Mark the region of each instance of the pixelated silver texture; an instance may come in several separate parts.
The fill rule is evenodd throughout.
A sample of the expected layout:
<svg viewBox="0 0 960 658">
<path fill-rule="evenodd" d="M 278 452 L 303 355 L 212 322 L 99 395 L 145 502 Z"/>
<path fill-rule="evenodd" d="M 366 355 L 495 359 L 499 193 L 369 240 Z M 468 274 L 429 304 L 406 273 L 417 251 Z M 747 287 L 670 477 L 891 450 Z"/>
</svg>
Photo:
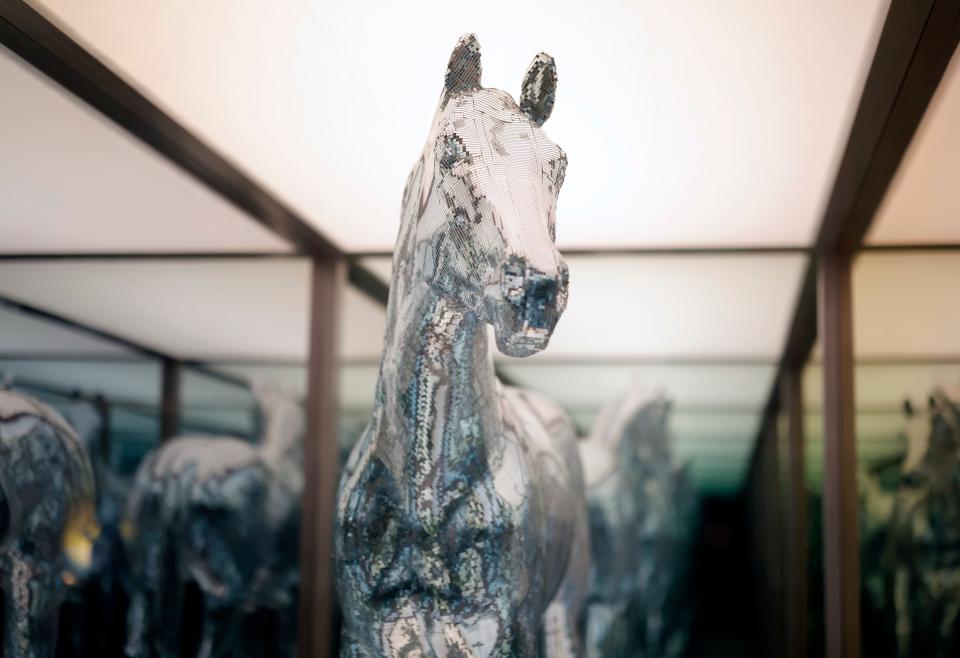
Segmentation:
<svg viewBox="0 0 960 658">
<path fill-rule="evenodd" d="M 960 613 L 960 401 L 941 387 L 930 396 L 928 413 L 924 415 L 912 413 L 907 433 L 907 451 L 901 466 L 902 474 L 896 493 L 889 537 L 889 553 L 893 559 L 890 588 L 895 608 L 898 657 L 921 655 L 942 658 L 955 655 L 960 635 L 958 620 Z"/>
<path fill-rule="evenodd" d="M 94 511 L 95 491 L 93 474 L 88 457 L 77 435 L 57 412 L 37 400 L 16 392 L 0 389 L 0 534 L 2 541 L 0 572 L 4 601 L 4 656 L 11 658 L 51 658 L 54 653 L 59 607 L 64 595 L 64 573 L 69 565 L 68 557 L 85 563 L 98 533 Z"/>
<path fill-rule="evenodd" d="M 583 486 L 572 423 L 557 406 L 532 393 L 503 386 L 496 380 L 488 347 L 487 325 L 492 324 L 498 348 L 507 355 L 524 356 L 544 349 L 567 300 L 567 270 L 554 244 L 555 206 L 567 159 L 539 128 L 552 108 L 556 80 L 552 58 L 539 54 L 522 88 L 520 107 L 506 92 L 480 86 L 480 47 L 472 34 L 462 38 L 451 55 L 443 92 L 426 146 L 407 182 L 394 260 L 385 339 L 373 417 L 345 466 L 338 495 L 334 561 L 344 616 L 343 657 L 456 656 L 462 658 L 536 656 L 540 646 L 547 656 L 581 656 L 577 624 L 586 585 L 589 543 Z"/>
<path fill-rule="evenodd" d="M 673 456 L 669 426 L 671 404 L 665 396 L 637 388 L 612 403 L 601 412 L 590 435 L 579 444 L 586 485 L 593 556 L 587 605 L 586 654 L 593 658 L 616 658 L 639 656 L 647 658 L 676 658 L 684 654 L 688 637 L 689 603 L 683 595 L 695 522 L 695 501 L 685 468 Z"/>
<path fill-rule="evenodd" d="M 230 437 L 178 437 L 166 443 L 145 458 L 138 469 L 126 508 L 124 525 L 134 589 L 128 614 L 127 655 L 172 658 L 179 655 L 181 599 L 185 583 L 193 581 L 204 595 L 203 635 L 198 656 L 238 655 L 237 637 L 244 614 L 257 608 L 284 609 L 283 619 L 292 616 L 292 596 L 297 580 L 297 546 L 299 531 L 300 500 L 303 488 L 302 461 L 303 411 L 300 404 L 274 390 L 260 389 L 256 396 L 264 417 L 264 435 L 258 445 Z"/>
</svg>

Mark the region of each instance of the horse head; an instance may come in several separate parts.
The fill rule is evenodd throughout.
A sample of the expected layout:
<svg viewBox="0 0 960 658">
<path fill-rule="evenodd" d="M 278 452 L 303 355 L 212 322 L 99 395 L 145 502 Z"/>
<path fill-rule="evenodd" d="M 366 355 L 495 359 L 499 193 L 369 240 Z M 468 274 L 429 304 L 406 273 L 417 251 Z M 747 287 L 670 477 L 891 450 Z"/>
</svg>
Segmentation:
<svg viewBox="0 0 960 658">
<path fill-rule="evenodd" d="M 526 356 L 544 349 L 567 302 L 568 270 L 555 245 L 555 209 L 566 166 L 566 157 L 562 149 L 549 140 L 541 127 L 553 111 L 557 79 L 554 59 L 543 53 L 537 55 L 523 78 L 519 104 L 504 90 L 482 88 L 480 49 L 475 35 L 462 36 L 450 57 L 441 98 L 428 139 L 415 172 L 421 172 L 419 186 L 410 183 L 405 193 L 405 208 L 416 199 L 414 276 L 426 282 L 445 301 L 470 311 L 494 327 L 498 349 L 509 356 Z"/>
<path fill-rule="evenodd" d="M 951 482 L 960 464 L 960 407 L 943 389 L 938 388 L 929 396 L 926 416 L 918 414 L 908 400 L 904 405 L 904 411 L 908 420 L 906 432 L 906 453 L 901 468 L 905 484 L 912 487 L 928 481 L 934 489 L 941 489 Z"/>
</svg>

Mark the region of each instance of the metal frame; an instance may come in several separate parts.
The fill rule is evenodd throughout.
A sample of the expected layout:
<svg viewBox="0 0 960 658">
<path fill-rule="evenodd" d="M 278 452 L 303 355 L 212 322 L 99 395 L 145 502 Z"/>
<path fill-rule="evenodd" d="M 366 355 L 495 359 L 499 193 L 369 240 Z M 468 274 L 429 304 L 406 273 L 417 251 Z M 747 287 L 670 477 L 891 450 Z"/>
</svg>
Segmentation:
<svg viewBox="0 0 960 658">
<path fill-rule="evenodd" d="M 337 408 L 337 351 L 339 322 L 335 310 L 339 308 L 339 299 L 345 280 L 343 259 L 317 257 L 313 265 L 307 411 L 307 439 L 304 446 L 304 469 L 311 476 L 305 480 L 300 551 L 305 558 L 301 560 L 298 654 L 299 658 L 314 658 L 334 655 L 334 615 L 336 606 L 332 578 L 332 555 L 336 485 L 338 473 Z"/>
<path fill-rule="evenodd" d="M 852 256 L 848 253 L 830 253 L 820 259 L 819 281 L 820 339 L 823 346 L 824 444 L 823 522 L 824 552 L 826 653 L 828 657 L 854 657 L 860 654 L 861 631 L 859 615 L 860 589 L 859 559 L 860 555 L 857 488 L 856 452 L 852 300 Z"/>
<path fill-rule="evenodd" d="M 801 367 L 793 365 L 787 368 L 780 381 L 780 394 L 784 410 L 784 423 L 777 428 L 786 433 L 786 493 L 784 522 L 786 526 L 784 553 L 784 604 L 785 620 L 784 639 L 786 643 L 784 654 L 787 658 L 807 658 L 808 654 L 808 563 L 808 526 L 804 442 L 803 396 L 802 392 Z"/>
<path fill-rule="evenodd" d="M 855 254 L 862 251 L 946 250 L 958 245 L 913 245 L 863 246 L 863 239 L 960 40 L 960 3 L 949 0 L 892 0 L 816 242 L 795 311 L 777 379 L 765 411 L 762 428 L 785 407 L 788 414 L 789 448 L 791 456 L 787 530 L 793 549 L 790 569 L 801 568 L 788 579 L 788 638 L 805 637 L 806 565 L 798 565 L 797 546 L 806 546 L 805 493 L 797 489 L 803 478 L 802 404 L 798 373 L 807 361 L 817 337 L 818 305 L 820 338 L 823 351 L 824 423 L 824 566 L 826 658 L 858 658 L 860 654 L 859 595 L 859 555 L 856 486 L 856 449 L 854 427 L 853 349 L 851 269 Z M 761 428 L 748 482 L 759 481 L 754 471 L 765 467 L 760 457 L 764 442 L 773 439 Z M 789 655 L 804 655 L 792 639 Z M 763 494 L 754 488 L 752 496 Z"/>
</svg>

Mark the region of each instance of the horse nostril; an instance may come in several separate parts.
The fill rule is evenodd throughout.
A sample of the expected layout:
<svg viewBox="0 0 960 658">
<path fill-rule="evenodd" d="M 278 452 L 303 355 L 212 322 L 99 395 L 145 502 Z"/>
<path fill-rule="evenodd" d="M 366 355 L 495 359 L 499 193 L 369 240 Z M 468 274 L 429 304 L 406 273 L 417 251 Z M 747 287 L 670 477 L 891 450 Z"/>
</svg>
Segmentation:
<svg viewBox="0 0 960 658">
<path fill-rule="evenodd" d="M 549 277 L 538 273 L 528 275 L 524 286 L 527 303 L 548 304 L 555 302 L 559 288 L 558 280 L 554 277 Z"/>
<path fill-rule="evenodd" d="M 531 328 L 550 329 L 555 323 L 561 295 L 564 294 L 567 274 L 565 265 L 561 264 L 556 274 L 548 274 L 530 265 L 523 257 L 513 256 L 502 267 L 502 291 L 504 300 L 514 306 L 517 312 L 517 317 L 522 323 Z"/>
</svg>

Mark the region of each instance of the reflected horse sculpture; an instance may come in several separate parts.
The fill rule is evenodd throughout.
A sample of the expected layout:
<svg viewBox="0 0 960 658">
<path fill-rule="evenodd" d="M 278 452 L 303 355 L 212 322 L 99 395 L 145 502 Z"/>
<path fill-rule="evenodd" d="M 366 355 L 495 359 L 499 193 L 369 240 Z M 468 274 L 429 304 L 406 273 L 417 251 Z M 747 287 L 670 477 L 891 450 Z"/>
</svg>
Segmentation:
<svg viewBox="0 0 960 658">
<path fill-rule="evenodd" d="M 122 558 L 123 546 L 119 534 L 124 505 L 129 493 L 129 483 L 117 475 L 111 468 L 109 453 L 104 433 L 109 431 L 109 412 L 104 399 L 99 397 L 92 401 L 77 401 L 64 414 L 80 439 L 91 462 L 97 494 L 96 503 L 96 513 L 100 534 L 95 544 L 90 566 L 86 573 L 79 576 L 113 579 L 108 573 L 112 564 Z M 117 583 L 101 583 L 112 587 Z"/>
<path fill-rule="evenodd" d="M 112 466 L 110 408 L 108 401 L 100 395 L 87 399 L 76 392 L 76 399 L 64 412 L 65 417 L 80 439 L 91 462 L 96 488 L 96 518 L 100 531 L 94 546 L 89 564 L 83 569 L 71 568 L 69 575 L 78 583 L 70 592 L 61 609 L 61 628 L 58 649 L 59 654 L 109 656 L 118 655 L 123 646 L 124 636 L 122 632 L 103 632 L 104 624 L 111 627 L 122 626 L 126 611 L 126 596 L 129 577 L 126 567 L 126 552 L 120 532 L 123 509 L 129 492 L 131 481 L 117 473 Z"/>
<path fill-rule="evenodd" d="M 235 656 L 242 617 L 258 607 L 280 609 L 289 606 L 296 582 L 300 500 L 303 487 L 302 464 L 303 411 L 300 404 L 274 391 L 255 391 L 264 417 L 264 435 L 259 445 L 228 437 L 180 437 L 169 441 L 147 457 L 138 470 L 123 521 L 134 588 L 128 618 L 127 655 L 164 658 L 180 656 L 180 620 L 184 587 L 191 582 L 197 585 L 203 596 L 204 615 L 199 657 Z"/>
<path fill-rule="evenodd" d="M 4 655 L 8 658 L 50 658 L 54 653 L 60 604 L 63 600 L 65 571 L 68 566 L 81 569 L 89 566 L 93 545 L 98 533 L 94 510 L 95 488 L 91 464 L 79 437 L 61 416 L 47 405 L 20 393 L 0 389 L 0 536 L 3 550 L 0 554 L 0 575 L 4 597 Z"/>
<path fill-rule="evenodd" d="M 861 583 L 863 595 L 861 599 L 861 616 L 864 626 L 871 626 L 871 632 L 863 637 L 865 656 L 887 651 L 896 644 L 894 629 L 895 615 L 892 605 L 892 579 L 890 575 L 889 551 L 892 523 L 903 454 L 896 453 L 858 466 L 857 474 L 859 513 L 859 534 L 861 550 Z"/>
<path fill-rule="evenodd" d="M 684 465 L 679 467 L 673 455 L 668 426 L 672 404 L 662 395 L 651 395 L 639 388 L 607 406 L 598 417 L 592 432 L 579 444 L 586 485 L 593 557 L 587 606 L 587 655 L 592 658 L 653 657 L 675 657 L 684 654 L 687 638 L 688 606 L 682 595 L 694 527 L 694 497 Z"/>
<path fill-rule="evenodd" d="M 351 455 L 340 481 L 334 565 L 345 618 L 342 655 L 354 657 L 455 656 L 462 658 L 581 655 L 578 620 L 586 585 L 589 543 L 583 486 L 572 421 L 552 402 L 528 392 L 502 386 L 496 379 L 488 347 L 487 325 L 492 323 L 499 351 L 512 356 L 528 356 L 545 348 L 567 301 L 567 269 L 554 244 L 555 207 L 567 159 L 540 128 L 552 111 L 557 76 L 552 58 L 539 54 L 524 77 L 519 105 L 504 91 L 480 87 L 480 47 L 472 34 L 462 38 L 452 53 L 440 102 L 425 149 L 407 182 L 394 262 L 385 341 L 372 420 Z"/>
<path fill-rule="evenodd" d="M 936 658 L 955 655 L 960 645 L 960 630 L 957 623 L 960 612 L 960 404 L 940 388 L 930 396 L 928 415 L 922 418 L 907 407 L 908 415 L 911 419 L 907 434 L 907 453 L 902 467 L 903 477 L 894 508 L 891 547 L 894 570 L 894 604 L 896 609 L 898 653 L 901 657 L 920 655 Z"/>
</svg>

